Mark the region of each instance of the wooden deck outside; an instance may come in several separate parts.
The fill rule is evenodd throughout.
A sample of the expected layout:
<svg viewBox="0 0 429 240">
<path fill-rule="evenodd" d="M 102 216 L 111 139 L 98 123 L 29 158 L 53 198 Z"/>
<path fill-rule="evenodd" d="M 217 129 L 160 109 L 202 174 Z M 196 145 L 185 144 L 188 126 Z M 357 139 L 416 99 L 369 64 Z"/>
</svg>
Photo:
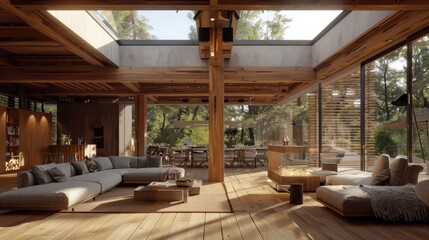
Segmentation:
<svg viewBox="0 0 429 240">
<path fill-rule="evenodd" d="M 313 239 L 426 239 L 429 234 L 429 229 L 426 224 L 389 224 L 369 218 L 357 219 L 346 219 L 323 207 L 315 198 L 314 193 L 305 193 L 303 205 L 292 205 L 288 203 L 289 195 L 285 193 L 279 193 L 269 187 L 266 181 L 267 172 L 263 167 L 254 169 L 225 169 L 225 184 L 235 213 L 165 213 L 129 214 L 71 213 L 13 212 L 0 212 L 0 239 L 193 239 Z M 15 184 L 16 180 L 13 174 L 0 176 L 0 190 L 8 189 Z M 186 169 L 193 178 L 207 179 L 208 169 Z"/>
</svg>

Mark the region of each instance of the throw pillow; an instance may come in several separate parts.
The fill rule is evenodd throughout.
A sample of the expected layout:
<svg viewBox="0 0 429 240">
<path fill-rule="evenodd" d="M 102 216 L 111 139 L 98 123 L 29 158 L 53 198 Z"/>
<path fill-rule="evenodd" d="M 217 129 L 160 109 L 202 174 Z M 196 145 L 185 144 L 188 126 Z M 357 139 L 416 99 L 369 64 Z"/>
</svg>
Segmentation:
<svg viewBox="0 0 429 240">
<path fill-rule="evenodd" d="M 38 184 L 44 184 L 49 183 L 53 181 L 53 179 L 47 170 L 55 167 L 55 163 L 49 163 L 51 164 L 39 165 L 35 165 L 32 167 L 32 171 Z"/>
<path fill-rule="evenodd" d="M 401 186 L 406 184 L 408 180 L 409 179 L 405 179 L 406 177 L 406 173 L 408 166 L 408 160 L 404 158 L 398 158 L 394 160 L 393 160 L 390 166 L 390 172 L 389 185 L 394 186 Z"/>
<path fill-rule="evenodd" d="M 388 168 L 383 170 L 380 173 L 375 176 L 373 176 L 372 181 L 372 185 L 381 186 L 386 185 L 389 180 L 390 176 L 390 169 Z"/>
<path fill-rule="evenodd" d="M 85 156 L 85 161 L 88 169 L 90 173 L 91 172 L 94 172 L 98 171 L 98 168 L 96 163 L 93 159 L 86 157 Z"/>
<path fill-rule="evenodd" d="M 57 182 L 65 182 L 67 181 L 67 177 L 66 176 L 59 168 L 55 167 L 54 168 L 48 169 L 48 171 L 52 178 Z"/>
<path fill-rule="evenodd" d="M 75 169 L 78 174 L 81 175 L 89 173 L 89 171 L 87 167 L 86 163 L 83 159 L 83 161 L 75 161 L 71 163 Z"/>
<path fill-rule="evenodd" d="M 418 183 L 419 174 L 422 170 L 423 172 L 424 167 L 420 165 L 416 164 L 409 164 L 407 170 L 406 169 L 405 180 L 406 181 L 404 184 L 410 183 L 415 185 L 416 184 Z"/>
<path fill-rule="evenodd" d="M 113 167 L 112 163 L 108 157 L 98 157 L 93 161 L 95 161 L 100 172 L 101 171 L 111 169 L 113 169 Z"/>
<path fill-rule="evenodd" d="M 382 171 L 388 168 L 389 168 L 390 162 L 390 156 L 386 154 L 382 154 L 379 159 L 375 162 L 372 173 L 372 177 L 374 177 L 377 175 Z"/>
<path fill-rule="evenodd" d="M 70 178 L 72 175 L 72 168 L 74 171 L 74 167 L 70 165 L 72 164 L 66 163 L 62 163 L 60 164 L 56 164 L 55 167 L 59 169 L 59 170 L 63 172 L 66 177 L 66 178 Z"/>
</svg>

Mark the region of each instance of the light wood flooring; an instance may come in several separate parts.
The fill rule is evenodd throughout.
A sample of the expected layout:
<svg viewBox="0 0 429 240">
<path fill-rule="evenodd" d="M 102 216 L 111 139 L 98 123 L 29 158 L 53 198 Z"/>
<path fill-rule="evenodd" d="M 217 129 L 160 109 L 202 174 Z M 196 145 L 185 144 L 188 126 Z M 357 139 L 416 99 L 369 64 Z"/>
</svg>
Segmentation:
<svg viewBox="0 0 429 240">
<path fill-rule="evenodd" d="M 429 224 L 422 224 L 386 223 L 369 218 L 346 219 L 340 216 L 324 207 L 316 200 L 314 193 L 305 193 L 303 205 L 292 205 L 288 203 L 289 193 L 279 193 L 268 186 L 266 179 L 267 173 L 264 167 L 254 169 L 239 168 L 235 169 L 226 169 L 225 185 L 235 213 L 182 213 L 116 214 L 84 213 L 15 212 L 0 211 L 0 239 L 150 239 L 189 239 L 193 240 L 206 239 L 318 239 L 342 239 L 346 240 L 355 239 L 429 239 Z M 5 190 L 15 185 L 16 179 L 13 174 L 0 176 L 0 190 Z M 191 177 L 202 179 L 207 179 L 207 169 L 187 169 L 187 173 Z"/>
</svg>

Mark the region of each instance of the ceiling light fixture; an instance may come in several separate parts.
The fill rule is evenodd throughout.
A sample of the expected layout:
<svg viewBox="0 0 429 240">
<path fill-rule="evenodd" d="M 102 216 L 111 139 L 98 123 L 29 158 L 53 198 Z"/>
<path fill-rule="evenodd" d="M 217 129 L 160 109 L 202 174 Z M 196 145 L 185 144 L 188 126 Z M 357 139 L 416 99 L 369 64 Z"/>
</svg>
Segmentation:
<svg viewBox="0 0 429 240">
<path fill-rule="evenodd" d="M 210 18 L 210 21 L 214 22 L 215 20 L 215 18 Z"/>
</svg>

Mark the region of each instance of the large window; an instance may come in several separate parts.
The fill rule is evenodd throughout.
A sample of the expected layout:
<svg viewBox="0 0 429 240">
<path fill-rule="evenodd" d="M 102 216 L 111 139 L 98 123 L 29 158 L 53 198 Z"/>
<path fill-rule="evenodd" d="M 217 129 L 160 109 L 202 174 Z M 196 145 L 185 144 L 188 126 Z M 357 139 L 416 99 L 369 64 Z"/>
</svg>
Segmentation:
<svg viewBox="0 0 429 240">
<path fill-rule="evenodd" d="M 400 155 L 406 156 L 406 141 L 407 137 L 406 128 L 406 116 L 407 106 L 394 106 L 391 102 L 397 99 L 407 91 L 406 84 L 406 73 L 407 69 L 406 54 L 406 47 L 402 47 L 385 55 L 366 65 L 366 76 L 368 89 L 374 89 L 374 95 L 370 94 L 366 94 L 367 109 L 366 113 L 376 113 L 373 120 L 366 118 L 367 122 L 374 122 L 374 125 L 370 125 L 367 129 L 366 136 L 374 135 L 374 143 L 368 141 L 367 146 L 370 144 L 375 144 L 375 159 L 381 154 L 386 153 L 393 157 Z M 372 129 L 376 130 L 371 134 Z"/>
<path fill-rule="evenodd" d="M 413 54 L 412 59 L 413 68 L 412 89 L 413 99 L 412 97 L 413 123 L 413 133 L 412 162 L 417 163 L 425 163 L 429 156 L 429 107 L 428 103 L 429 91 L 429 36 L 425 36 L 412 43 Z"/>
</svg>

